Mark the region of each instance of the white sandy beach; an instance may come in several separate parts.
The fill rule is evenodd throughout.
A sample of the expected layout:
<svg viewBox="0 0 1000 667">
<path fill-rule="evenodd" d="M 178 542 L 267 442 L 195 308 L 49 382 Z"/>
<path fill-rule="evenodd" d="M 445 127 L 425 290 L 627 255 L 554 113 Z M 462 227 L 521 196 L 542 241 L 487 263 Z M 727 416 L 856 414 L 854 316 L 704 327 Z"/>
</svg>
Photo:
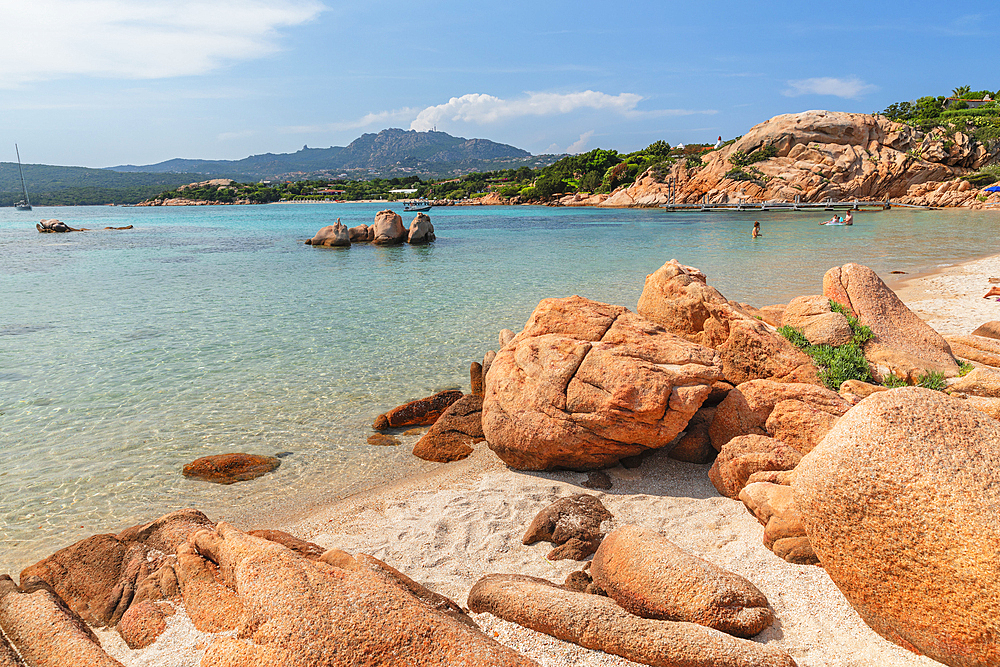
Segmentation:
<svg viewBox="0 0 1000 667">
<path fill-rule="evenodd" d="M 492 573 L 522 573 L 561 583 L 583 563 L 546 560 L 551 544 L 521 545 L 521 537 L 536 513 L 556 499 L 580 492 L 596 494 L 615 516 L 610 526 L 634 524 L 657 529 L 685 550 L 749 579 L 766 595 L 775 613 L 775 623 L 754 639 L 786 650 L 801 667 L 926 666 L 940 664 L 889 643 L 865 625 L 821 567 L 792 565 L 773 555 L 762 543 L 763 528 L 740 502 L 720 496 L 707 477 L 708 466 L 677 462 L 658 452 L 636 469 L 614 468 L 607 472 L 614 486 L 605 492 L 584 488 L 587 473 L 525 473 L 507 469 L 483 443 L 468 460 L 442 466 L 437 471 L 352 497 L 278 525 L 261 523 L 240 528 L 279 528 L 326 547 L 371 554 L 464 606 L 469 590 L 481 576 Z M 999 256 L 978 260 L 907 280 L 899 289 L 900 297 L 942 334 L 967 334 L 984 321 L 1000 318 L 1000 303 L 982 298 L 992 276 L 1000 276 Z M 560 641 L 485 614 L 472 615 L 484 631 L 548 667 L 626 665 L 635 663 Z M 179 614 L 157 643 L 144 651 L 130 652 L 112 630 L 100 632 L 107 649 L 128 667 L 197 665 L 210 636 L 199 633 Z"/>
</svg>

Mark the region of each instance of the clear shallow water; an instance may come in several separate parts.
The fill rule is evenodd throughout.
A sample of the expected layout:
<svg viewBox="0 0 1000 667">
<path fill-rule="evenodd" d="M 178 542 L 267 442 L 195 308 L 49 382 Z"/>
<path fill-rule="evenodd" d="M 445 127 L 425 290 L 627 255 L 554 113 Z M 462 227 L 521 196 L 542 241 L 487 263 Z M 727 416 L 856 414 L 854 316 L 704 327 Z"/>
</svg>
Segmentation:
<svg viewBox="0 0 1000 667">
<path fill-rule="evenodd" d="M 365 442 L 373 416 L 406 400 L 451 387 L 468 388 L 468 364 L 495 346 L 499 328 L 519 330 L 540 298 L 575 294 L 635 308 L 646 275 L 671 258 L 701 268 L 727 297 L 763 306 L 821 290 L 824 270 L 849 261 L 865 262 L 885 276 L 891 269 L 911 272 L 996 252 L 997 214 L 895 210 L 861 214 L 855 227 L 819 227 L 823 214 L 712 214 L 529 207 L 436 208 L 431 214 L 439 241 L 426 247 L 319 249 L 301 243 L 338 216 L 349 226 L 371 221 L 381 205 L 352 204 L 166 208 L 36 208 L 32 214 L 0 208 L 0 571 L 18 570 L 87 534 L 117 530 L 181 507 L 198 506 L 214 518 L 248 521 L 343 494 L 374 482 L 433 467 L 412 458 L 408 448 L 371 447 Z M 277 472 L 250 483 L 224 487 L 186 480 L 179 473 L 184 463 L 200 456 L 231 451 L 291 452 Z M 135 226 L 134 230 L 40 235 L 32 225 L 51 216 L 77 227 Z M 763 238 L 750 240 L 753 219 L 762 221 Z"/>
</svg>

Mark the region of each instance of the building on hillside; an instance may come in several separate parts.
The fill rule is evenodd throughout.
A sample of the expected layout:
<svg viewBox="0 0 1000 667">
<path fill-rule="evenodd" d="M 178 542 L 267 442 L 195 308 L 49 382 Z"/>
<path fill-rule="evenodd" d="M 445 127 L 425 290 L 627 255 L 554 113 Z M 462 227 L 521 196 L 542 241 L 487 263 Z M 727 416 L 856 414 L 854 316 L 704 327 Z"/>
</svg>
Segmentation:
<svg viewBox="0 0 1000 667">
<path fill-rule="evenodd" d="M 994 101 L 988 94 L 983 99 L 966 99 L 955 97 L 947 98 L 944 103 L 944 108 L 947 109 L 952 107 L 960 102 L 966 103 L 968 108 L 973 109 L 981 106 L 987 103 Z"/>
</svg>

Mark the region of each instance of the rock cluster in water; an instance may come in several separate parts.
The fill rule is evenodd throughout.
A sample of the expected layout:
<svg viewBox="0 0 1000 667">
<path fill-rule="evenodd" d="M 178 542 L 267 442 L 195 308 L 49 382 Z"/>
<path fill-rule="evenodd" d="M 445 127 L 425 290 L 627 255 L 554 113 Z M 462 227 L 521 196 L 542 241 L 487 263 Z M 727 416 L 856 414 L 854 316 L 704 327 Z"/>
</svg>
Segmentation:
<svg viewBox="0 0 1000 667">
<path fill-rule="evenodd" d="M 423 245 L 437 240 L 429 217 L 424 213 L 418 213 L 408 228 L 404 226 L 400 215 L 390 210 L 385 210 L 376 214 L 373 224 L 369 226 L 364 224 L 349 228 L 342 224 L 339 218 L 335 224 L 321 228 L 314 237 L 305 241 L 306 245 L 329 247 L 348 247 L 354 243 L 371 243 L 375 245 L 399 245 L 405 243 L 413 245 Z"/>
</svg>

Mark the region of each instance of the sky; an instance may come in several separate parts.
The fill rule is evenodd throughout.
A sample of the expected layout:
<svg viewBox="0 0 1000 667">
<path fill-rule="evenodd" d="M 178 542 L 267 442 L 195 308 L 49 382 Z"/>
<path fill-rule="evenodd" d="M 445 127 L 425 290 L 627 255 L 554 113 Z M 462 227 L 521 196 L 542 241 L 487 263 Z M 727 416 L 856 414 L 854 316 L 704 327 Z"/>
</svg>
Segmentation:
<svg viewBox="0 0 1000 667">
<path fill-rule="evenodd" d="M 946 95 L 959 86 L 1000 90 L 993 54 L 1000 7 L 994 3 L 844 1 L 835 3 L 635 0 L 625 3 L 508 0 L 490 3 L 449 0 L 266 0 L 0 0 L 0 161 L 13 161 L 16 142 L 23 162 L 96 167 L 150 164 L 173 158 L 238 159 L 254 154 L 293 152 L 303 147 L 345 146 L 360 135 L 394 127 L 489 139 L 539 153 L 579 153 L 598 147 L 630 152 L 662 139 L 673 145 L 731 138 L 776 115 L 814 109 L 870 113 L 924 95 Z"/>
</svg>

